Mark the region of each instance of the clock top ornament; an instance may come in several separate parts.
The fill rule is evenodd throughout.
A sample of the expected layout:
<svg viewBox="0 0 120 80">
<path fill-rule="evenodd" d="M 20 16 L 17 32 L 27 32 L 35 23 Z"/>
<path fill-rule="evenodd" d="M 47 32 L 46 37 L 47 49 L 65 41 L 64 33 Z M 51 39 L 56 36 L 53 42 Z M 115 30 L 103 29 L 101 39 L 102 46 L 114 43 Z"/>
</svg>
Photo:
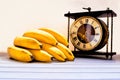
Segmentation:
<svg viewBox="0 0 120 80">
<path fill-rule="evenodd" d="M 70 17 L 68 18 L 76 19 L 82 16 L 91 16 L 99 18 L 100 17 L 108 17 L 106 16 L 111 17 L 116 17 L 117 15 L 112 9 L 111 11 L 108 7 L 106 10 L 96 11 L 91 11 L 91 8 L 89 7 L 87 8 L 83 8 L 84 10 L 88 10 L 88 12 L 80 12 L 74 13 L 70 13 L 70 11 L 66 14 L 63 15 L 66 17 Z"/>
<path fill-rule="evenodd" d="M 111 58 L 109 59 L 112 59 L 112 55 L 117 54 L 114 52 L 112 52 L 113 36 L 113 17 L 116 17 L 117 16 L 115 12 L 113 10 L 109 10 L 109 8 L 106 9 L 108 10 L 98 11 L 91 11 L 91 8 L 90 7 L 86 8 L 82 8 L 89 11 L 88 12 L 84 12 L 72 13 L 68 12 L 68 13 L 64 15 L 67 17 L 68 17 L 68 42 L 69 40 L 69 36 L 70 38 L 70 39 L 74 47 L 74 49 L 73 53 L 75 54 L 77 53 L 79 55 L 83 54 L 87 55 L 86 54 L 90 55 L 95 54 L 102 55 L 100 54 L 105 55 L 106 55 L 107 59 L 110 54 Z M 111 46 L 110 44 L 111 49 L 109 53 L 108 51 L 108 47 L 109 47 L 108 43 L 109 33 L 111 33 L 110 37 L 111 39 L 111 44 L 110 42 Z M 106 44 L 106 52 L 103 53 L 99 52 L 100 53 L 96 52 L 96 51 L 104 47 Z M 102 20 L 98 18 L 103 18 L 103 17 L 107 18 L 107 24 Z M 74 19 L 75 20 L 70 27 L 70 18 Z M 110 25 L 109 20 L 110 22 L 109 18 L 111 17 L 111 27 L 110 29 L 112 30 L 109 30 Z"/>
</svg>

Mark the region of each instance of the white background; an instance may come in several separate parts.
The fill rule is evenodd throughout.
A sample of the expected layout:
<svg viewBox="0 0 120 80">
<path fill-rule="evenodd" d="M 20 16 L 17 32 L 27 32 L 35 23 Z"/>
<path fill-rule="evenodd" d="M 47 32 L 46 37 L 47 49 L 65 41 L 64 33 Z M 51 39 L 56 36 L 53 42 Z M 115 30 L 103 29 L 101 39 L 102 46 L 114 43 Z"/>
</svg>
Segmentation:
<svg viewBox="0 0 120 80">
<path fill-rule="evenodd" d="M 85 7 L 91 7 L 93 11 L 94 10 L 104 10 L 108 8 L 108 7 L 117 13 L 117 17 L 114 18 L 114 44 L 113 42 L 114 51 L 116 51 L 119 55 L 120 49 L 119 50 L 120 46 L 120 14 L 120 0 L 0 0 L 0 52 L 6 52 L 8 46 L 13 45 L 13 41 L 16 36 L 20 36 L 26 31 L 30 29 L 32 29 L 42 27 L 46 27 L 54 29 L 60 32 L 66 36 L 67 36 L 67 18 L 63 15 L 69 11 L 72 12 L 79 12 L 86 11 L 81 8 Z"/>
</svg>

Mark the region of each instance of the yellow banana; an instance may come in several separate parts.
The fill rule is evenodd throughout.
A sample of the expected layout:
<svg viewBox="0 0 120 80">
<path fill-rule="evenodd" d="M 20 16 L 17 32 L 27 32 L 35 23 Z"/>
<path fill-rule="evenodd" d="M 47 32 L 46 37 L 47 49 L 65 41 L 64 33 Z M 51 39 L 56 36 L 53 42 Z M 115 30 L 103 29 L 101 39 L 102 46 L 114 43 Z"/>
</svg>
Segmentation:
<svg viewBox="0 0 120 80">
<path fill-rule="evenodd" d="M 29 62 L 33 60 L 33 56 L 32 55 L 28 50 L 21 48 L 13 46 L 9 46 L 7 50 L 10 57 L 10 58 L 20 61 L 25 62 Z"/>
<path fill-rule="evenodd" d="M 55 46 L 62 51 L 65 55 L 67 58 L 67 60 L 71 60 L 70 61 L 74 60 L 74 56 L 70 49 L 68 48 L 64 45 L 60 43 L 57 43 L 59 44 Z"/>
<path fill-rule="evenodd" d="M 62 34 L 57 32 L 57 31 L 47 28 L 46 28 L 42 27 L 44 28 L 39 28 L 39 30 L 42 30 L 47 32 L 51 34 L 55 37 L 57 41 L 65 45 L 66 46 L 70 45 L 69 44 L 66 37 Z"/>
<path fill-rule="evenodd" d="M 35 30 L 31 30 L 24 33 L 23 36 L 30 37 L 34 38 L 41 42 L 42 42 L 53 45 L 57 45 L 57 41 L 54 36 L 53 36 L 49 33 L 42 30 L 34 29 Z"/>
<path fill-rule="evenodd" d="M 41 49 L 42 45 L 39 41 L 33 38 L 20 36 L 18 38 L 17 36 L 14 40 L 14 45 L 17 46 L 31 49 Z"/>
<path fill-rule="evenodd" d="M 32 56 L 36 59 L 34 60 L 45 62 L 51 62 L 52 58 L 53 58 L 52 55 L 48 54 L 46 51 L 42 50 L 30 50 L 32 49 L 28 50 L 34 55 Z"/>
<path fill-rule="evenodd" d="M 48 44 L 42 43 L 43 44 L 42 49 L 46 51 L 53 56 L 56 60 L 61 61 L 66 61 L 66 55 L 65 57 L 64 53 L 54 46 Z"/>
</svg>

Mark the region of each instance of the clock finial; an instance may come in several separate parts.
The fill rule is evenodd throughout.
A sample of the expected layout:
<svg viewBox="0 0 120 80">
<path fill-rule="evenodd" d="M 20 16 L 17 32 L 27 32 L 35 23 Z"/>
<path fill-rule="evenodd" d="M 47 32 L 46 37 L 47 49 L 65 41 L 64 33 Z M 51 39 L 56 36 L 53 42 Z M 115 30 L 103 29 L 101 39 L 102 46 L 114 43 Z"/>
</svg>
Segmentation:
<svg viewBox="0 0 120 80">
<path fill-rule="evenodd" d="M 89 8 L 82 8 L 89 11 L 88 12 L 92 11 L 91 10 L 91 7 L 87 7 Z"/>
</svg>

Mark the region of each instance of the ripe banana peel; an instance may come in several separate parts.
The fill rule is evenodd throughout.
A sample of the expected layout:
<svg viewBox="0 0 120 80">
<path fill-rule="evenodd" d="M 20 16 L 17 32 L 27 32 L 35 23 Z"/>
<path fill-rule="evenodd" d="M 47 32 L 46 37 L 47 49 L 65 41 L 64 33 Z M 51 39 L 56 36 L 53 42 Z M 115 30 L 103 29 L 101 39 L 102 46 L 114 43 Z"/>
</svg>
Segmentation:
<svg viewBox="0 0 120 80">
<path fill-rule="evenodd" d="M 39 30 L 42 30 L 47 32 L 51 34 L 55 37 L 57 41 L 65 45 L 65 46 L 69 46 L 67 45 L 69 44 L 66 37 L 62 34 L 57 32 L 57 31 L 47 28 L 42 27 L 44 28 L 39 28 Z"/>
<path fill-rule="evenodd" d="M 42 42 L 53 45 L 57 45 L 57 41 L 54 36 L 49 33 L 42 30 L 34 29 L 35 30 L 30 30 L 25 32 L 23 35 L 23 36 L 28 37 L 34 38 L 41 42 Z"/>
<path fill-rule="evenodd" d="M 68 48 L 64 45 L 60 43 L 57 43 L 59 44 L 55 46 L 62 51 L 65 55 L 67 58 L 67 60 L 71 60 L 70 61 L 74 60 L 74 56 L 70 49 Z"/>
<path fill-rule="evenodd" d="M 66 57 L 63 52 L 54 46 L 48 44 L 42 43 L 43 44 L 42 49 L 46 51 L 53 56 L 56 60 L 64 62 L 65 60 L 66 62 Z"/>
<path fill-rule="evenodd" d="M 32 54 L 34 58 L 36 61 L 47 62 L 51 62 L 53 57 L 53 56 L 47 53 L 46 51 L 42 50 L 35 50 L 29 49 L 29 50 Z"/>
<path fill-rule="evenodd" d="M 29 62 L 33 60 L 33 56 L 32 55 L 28 50 L 21 48 L 13 46 L 9 46 L 7 49 L 8 53 L 10 58 L 20 61 L 25 62 Z"/>
<path fill-rule="evenodd" d="M 54 58 L 59 61 L 63 62 L 67 60 L 72 61 L 73 61 L 75 57 L 74 56 L 70 49 L 66 47 L 68 46 L 67 38 L 63 35 L 54 30 L 47 28 L 38 28 L 40 29 L 35 29 L 27 31 L 24 34 L 23 32 L 23 36 L 17 36 L 14 40 L 14 46 L 9 46 L 7 49 L 8 53 L 10 57 L 11 58 L 19 61 L 28 62 L 32 61 L 34 58 L 36 61 L 45 62 L 51 62 L 53 59 Z"/>
<path fill-rule="evenodd" d="M 14 40 L 14 45 L 17 46 L 25 48 L 34 49 L 41 49 L 42 45 L 39 41 L 33 38 L 20 36 L 17 36 Z"/>
</svg>

